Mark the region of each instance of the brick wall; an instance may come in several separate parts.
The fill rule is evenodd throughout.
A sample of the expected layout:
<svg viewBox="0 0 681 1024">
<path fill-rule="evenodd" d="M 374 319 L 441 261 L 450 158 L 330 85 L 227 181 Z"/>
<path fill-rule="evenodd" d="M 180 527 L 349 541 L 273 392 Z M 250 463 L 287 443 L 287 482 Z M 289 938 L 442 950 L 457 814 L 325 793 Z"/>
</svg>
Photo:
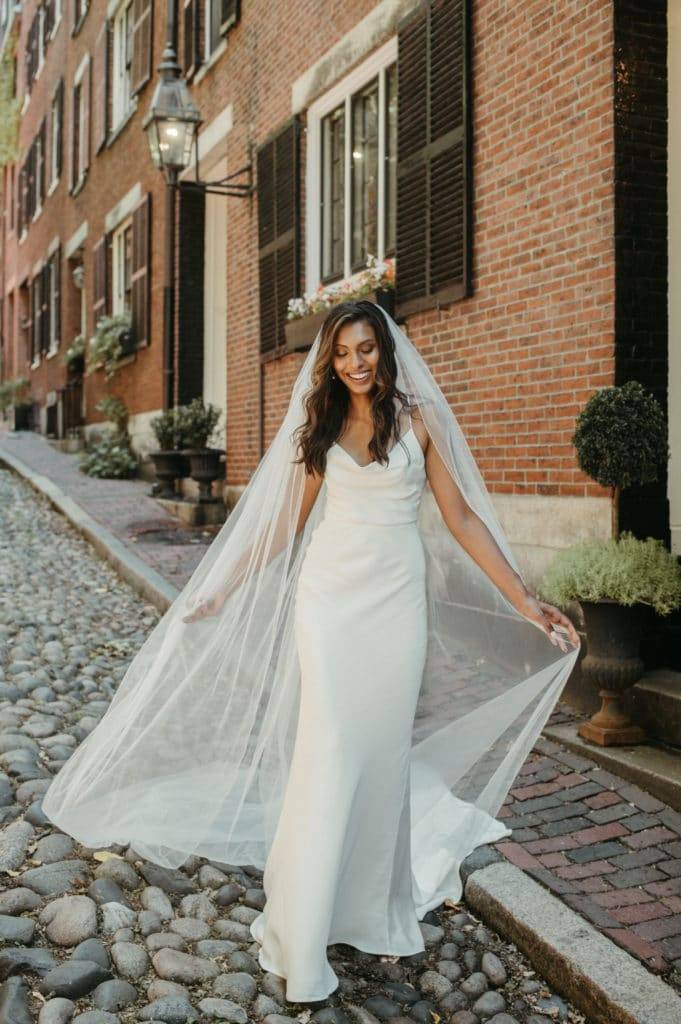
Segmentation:
<svg viewBox="0 0 681 1024">
<path fill-rule="evenodd" d="M 512 3 L 508 0 L 476 0 L 473 4 L 474 184 L 473 293 L 469 298 L 409 317 L 406 330 L 422 350 L 454 408 L 491 491 L 506 495 L 602 496 L 606 493 L 578 470 L 570 440 L 576 414 L 595 388 L 614 382 L 613 103 L 613 9 L 611 0 Z M 251 148 L 291 116 L 291 84 L 377 5 L 366 0 L 337 4 L 308 0 L 293 7 L 288 0 L 247 0 L 222 55 L 191 88 L 206 125 L 231 103 L 234 123 L 227 140 L 228 172 L 248 162 Z M 69 198 L 63 180 L 16 257 L 21 273 L 32 264 L 55 232 L 65 241 L 84 219 L 89 226 L 85 249 L 86 276 L 90 287 L 92 246 L 102 232 L 105 212 L 136 183 L 153 192 L 151 345 L 116 376 L 111 390 L 123 396 L 134 414 L 161 406 L 162 378 L 163 182 L 151 162 L 141 125 L 156 75 L 140 96 L 139 109 L 115 143 L 91 161 L 88 183 L 78 197 Z M 257 245 L 257 198 L 227 198 L 227 301 L 228 483 L 245 484 L 279 423 L 302 355 L 260 365 L 259 347 Z M 74 39 L 60 27 L 22 127 L 22 139 L 29 140 L 42 112 L 41 88 L 65 68 L 69 84 L 84 51 L 92 48 L 106 5 L 95 0 L 82 28 Z M 154 20 L 155 65 L 162 51 L 164 14 L 158 5 Z M 64 277 L 64 322 L 73 322 L 75 297 Z M 105 384 L 91 377 L 87 385 L 89 416 Z M 34 374 L 36 391 L 48 386 L 49 365 Z M 26 23 L 34 5 L 26 4 Z"/>
</svg>

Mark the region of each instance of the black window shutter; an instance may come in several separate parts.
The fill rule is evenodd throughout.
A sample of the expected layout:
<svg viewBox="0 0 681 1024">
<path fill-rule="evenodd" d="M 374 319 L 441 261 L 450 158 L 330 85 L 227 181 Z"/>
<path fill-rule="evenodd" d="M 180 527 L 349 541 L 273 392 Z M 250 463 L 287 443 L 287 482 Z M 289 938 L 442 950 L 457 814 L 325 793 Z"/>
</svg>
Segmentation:
<svg viewBox="0 0 681 1024">
<path fill-rule="evenodd" d="M 398 143 L 396 253 L 396 306 L 400 316 L 470 295 L 471 276 L 472 122 L 470 79 L 470 0 L 435 0 L 401 23 L 398 33 Z"/>
<path fill-rule="evenodd" d="M 137 93 L 151 77 L 153 34 L 152 18 L 153 6 L 152 0 L 133 0 L 132 57 L 131 82 L 131 90 L 133 94 Z"/>
<path fill-rule="evenodd" d="M 185 74 L 188 78 L 196 71 L 202 62 L 202 9 L 204 5 L 203 0 L 190 0 L 184 8 L 184 46 L 183 57 Z"/>
<path fill-rule="evenodd" d="M 187 185 L 179 188 L 179 211 L 178 324 L 179 338 L 178 361 L 178 400 L 181 405 L 203 395 L 204 355 L 204 290 L 205 228 L 205 191 Z"/>
<path fill-rule="evenodd" d="M 110 127 L 109 105 L 110 101 L 110 86 L 111 36 L 112 32 L 110 19 L 105 19 L 101 27 L 99 35 L 95 43 L 94 62 L 95 77 L 94 82 L 93 110 L 92 114 L 94 138 L 94 150 L 97 154 L 105 144 Z"/>
<path fill-rule="evenodd" d="M 268 352 L 285 344 L 285 325 L 289 299 L 298 296 L 300 280 L 300 160 L 299 152 L 300 119 L 296 115 L 273 137 L 257 149 L 257 161 L 260 329 L 261 352 Z"/>
<path fill-rule="evenodd" d="M 63 144 L 64 122 L 64 80 L 62 77 L 58 84 L 57 116 L 58 120 L 56 150 L 56 172 L 58 178 L 61 174 L 63 161 Z"/>
<path fill-rule="evenodd" d="M 36 285 L 36 278 L 32 278 L 29 282 L 28 289 L 28 330 L 27 339 L 28 351 L 30 354 L 31 362 L 35 361 L 37 355 L 36 336 L 36 326 L 34 308 L 34 292 Z"/>
<path fill-rule="evenodd" d="M 220 0 L 221 6 L 221 23 L 220 30 L 223 35 L 239 21 L 240 13 L 240 4 L 239 0 Z"/>
<path fill-rule="evenodd" d="M 41 282 L 40 286 L 41 292 L 41 353 L 47 353 L 49 349 L 50 335 L 50 310 L 49 299 L 50 267 L 49 261 L 44 263 L 40 273 Z"/>
<path fill-rule="evenodd" d="M 58 347 L 61 342 L 61 282 L 62 264 L 61 260 L 62 254 L 61 245 L 59 245 L 53 257 L 53 267 L 55 296 L 54 311 L 55 321 L 54 326 L 55 346 Z"/>
<path fill-rule="evenodd" d="M 150 291 L 151 271 L 150 262 L 151 194 L 149 191 L 133 211 L 132 220 L 132 254 L 131 277 L 132 328 L 135 347 L 141 347 L 150 344 Z"/>
</svg>

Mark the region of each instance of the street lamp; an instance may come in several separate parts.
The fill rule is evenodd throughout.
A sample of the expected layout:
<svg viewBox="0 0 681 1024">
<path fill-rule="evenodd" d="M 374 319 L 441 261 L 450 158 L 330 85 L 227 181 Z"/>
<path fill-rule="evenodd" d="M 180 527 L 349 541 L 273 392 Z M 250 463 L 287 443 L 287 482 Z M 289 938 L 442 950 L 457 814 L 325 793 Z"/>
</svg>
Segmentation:
<svg viewBox="0 0 681 1024">
<path fill-rule="evenodd" d="M 156 86 L 148 112 L 143 122 L 154 164 L 163 171 L 166 181 L 166 231 L 164 291 L 164 408 L 168 409 L 174 407 L 174 296 L 175 198 L 179 173 L 190 165 L 192 149 L 201 119 L 199 111 L 190 96 L 176 59 L 176 33 L 175 0 L 167 0 L 167 41 L 158 70 L 161 76 Z"/>
</svg>

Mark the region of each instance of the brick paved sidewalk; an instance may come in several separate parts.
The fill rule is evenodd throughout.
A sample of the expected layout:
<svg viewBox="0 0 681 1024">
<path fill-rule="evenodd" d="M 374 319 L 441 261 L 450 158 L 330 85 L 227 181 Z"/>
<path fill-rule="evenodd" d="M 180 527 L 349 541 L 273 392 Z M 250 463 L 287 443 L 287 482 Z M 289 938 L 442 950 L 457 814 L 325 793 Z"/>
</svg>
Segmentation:
<svg viewBox="0 0 681 1024">
<path fill-rule="evenodd" d="M 495 845 L 498 850 L 656 973 L 668 975 L 667 980 L 681 989 L 681 814 L 632 784 L 542 736 L 522 768 L 498 816 L 513 830 L 513 835 Z M 561 702 L 551 716 L 550 724 L 578 720 L 578 716 Z"/>
<path fill-rule="evenodd" d="M 150 494 L 150 482 L 141 479 L 121 480 L 96 479 L 80 472 L 78 455 L 64 453 L 55 448 L 40 435 L 29 431 L 12 433 L 0 426 L 0 453 L 5 451 L 19 459 L 32 470 L 47 477 L 99 523 L 107 528 L 139 557 L 180 590 L 195 569 L 216 531 L 215 527 L 187 527 L 171 516 Z"/>
</svg>

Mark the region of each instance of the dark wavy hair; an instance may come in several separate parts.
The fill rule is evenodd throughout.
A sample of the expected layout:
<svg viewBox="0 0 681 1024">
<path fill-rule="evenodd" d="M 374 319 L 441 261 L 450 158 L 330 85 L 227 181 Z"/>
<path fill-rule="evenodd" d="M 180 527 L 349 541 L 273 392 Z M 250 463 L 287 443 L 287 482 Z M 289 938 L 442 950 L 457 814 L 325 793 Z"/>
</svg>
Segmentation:
<svg viewBox="0 0 681 1024">
<path fill-rule="evenodd" d="M 349 392 L 345 384 L 337 377 L 333 378 L 333 359 L 335 342 L 340 329 L 347 324 L 364 320 L 373 328 L 379 349 L 375 386 L 370 396 L 374 425 L 374 433 L 369 443 L 369 451 L 375 461 L 387 463 L 391 442 L 398 443 L 398 418 L 402 409 L 413 409 L 408 396 L 396 386 L 397 368 L 393 339 L 385 317 L 375 304 L 368 300 L 343 301 L 332 308 L 322 324 L 318 356 L 311 372 L 311 387 L 302 398 L 308 419 L 294 431 L 300 454 L 295 462 L 304 463 L 308 474 L 314 470 L 321 474 L 325 473 L 327 452 L 340 435 L 345 422 L 349 406 Z"/>
</svg>

